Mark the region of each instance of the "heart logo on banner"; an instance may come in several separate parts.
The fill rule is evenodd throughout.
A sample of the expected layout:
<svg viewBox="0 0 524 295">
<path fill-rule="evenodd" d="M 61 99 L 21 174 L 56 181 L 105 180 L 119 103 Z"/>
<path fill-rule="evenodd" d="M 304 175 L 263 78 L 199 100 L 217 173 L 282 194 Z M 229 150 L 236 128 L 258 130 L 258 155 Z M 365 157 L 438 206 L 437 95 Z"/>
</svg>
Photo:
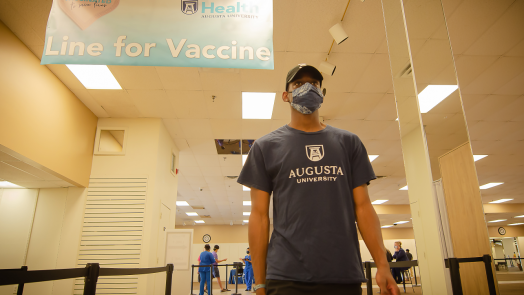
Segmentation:
<svg viewBox="0 0 524 295">
<path fill-rule="evenodd" d="M 83 30 L 87 28 L 97 20 L 101 17 L 113 11 L 119 4 L 119 0 L 98 0 L 97 2 L 62 0 L 57 0 L 61 9 L 65 13 Z"/>
</svg>

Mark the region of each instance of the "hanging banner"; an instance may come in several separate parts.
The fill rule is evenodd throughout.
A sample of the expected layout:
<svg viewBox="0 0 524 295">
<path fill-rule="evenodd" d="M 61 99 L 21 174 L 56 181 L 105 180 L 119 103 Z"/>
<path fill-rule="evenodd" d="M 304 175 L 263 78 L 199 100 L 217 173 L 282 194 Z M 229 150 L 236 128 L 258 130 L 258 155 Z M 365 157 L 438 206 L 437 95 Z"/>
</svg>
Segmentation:
<svg viewBox="0 0 524 295">
<path fill-rule="evenodd" d="M 45 45 L 41 64 L 81 64 L 192 67 L 263 69 L 274 69 L 273 34 L 273 2 L 268 0 L 123 0 L 54 0 L 47 25 Z"/>
</svg>

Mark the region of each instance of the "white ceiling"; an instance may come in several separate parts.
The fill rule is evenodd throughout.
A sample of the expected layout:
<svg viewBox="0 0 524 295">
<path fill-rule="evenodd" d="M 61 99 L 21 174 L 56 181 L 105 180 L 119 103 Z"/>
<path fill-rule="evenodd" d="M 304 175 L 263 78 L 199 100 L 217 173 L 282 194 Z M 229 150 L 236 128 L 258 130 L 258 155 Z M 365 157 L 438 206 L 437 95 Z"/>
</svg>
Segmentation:
<svg viewBox="0 0 524 295">
<path fill-rule="evenodd" d="M 235 181 L 224 177 L 238 175 L 241 168 L 241 156 L 217 155 L 213 139 L 255 139 L 287 123 L 290 117 L 289 106 L 279 99 L 287 71 L 300 62 L 317 66 L 325 59 L 332 43 L 328 29 L 342 18 L 348 0 L 300 0 L 274 0 L 274 45 L 275 71 L 265 70 L 108 66 L 124 90 L 87 90 L 64 65 L 47 65 L 61 81 L 99 117 L 161 117 L 180 150 L 179 200 L 185 200 L 195 206 L 206 206 L 204 210 L 193 210 L 179 207 L 180 212 L 193 211 L 213 216 L 206 223 L 215 224 L 242 223 L 243 200 L 249 200 L 249 195 Z M 514 198 L 513 202 L 524 203 L 524 75 L 524 0 L 497 0 L 473 1 L 443 0 L 461 90 L 474 153 L 490 155 L 476 163 L 480 184 L 502 181 L 506 184 L 482 192 L 484 202 L 502 198 Z M 407 192 L 397 190 L 406 184 L 388 56 L 387 45 L 380 1 L 351 1 L 342 24 L 350 38 L 340 45 L 333 46 L 329 62 L 337 65 L 336 74 L 323 80 L 328 92 L 320 113 L 327 124 L 353 132 L 361 137 L 370 154 L 380 155 L 373 163 L 376 174 L 387 177 L 374 181 L 369 188 L 371 199 L 389 199 L 388 204 L 409 204 Z M 43 51 L 46 22 L 52 1 L 48 0 L 0 1 L 0 19 L 40 58 Z M 241 120 L 241 95 L 241 91 L 278 92 L 271 120 Z M 416 52 L 430 54 L 431 46 L 416 43 L 412 45 Z M 197 219 L 177 213 L 177 223 Z M 445 28 L 435 28 L 434 36 L 445 34 Z"/>
</svg>

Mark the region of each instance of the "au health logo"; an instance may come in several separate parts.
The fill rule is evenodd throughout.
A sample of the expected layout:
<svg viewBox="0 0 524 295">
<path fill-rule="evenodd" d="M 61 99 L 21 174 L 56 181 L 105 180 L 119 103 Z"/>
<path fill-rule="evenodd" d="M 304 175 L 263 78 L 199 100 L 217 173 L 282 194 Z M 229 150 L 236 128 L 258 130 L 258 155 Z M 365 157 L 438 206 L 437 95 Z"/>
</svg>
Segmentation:
<svg viewBox="0 0 524 295">
<path fill-rule="evenodd" d="M 198 0 L 182 0 L 181 3 L 181 10 L 184 14 L 189 15 L 195 14 L 198 10 Z"/>
<path fill-rule="evenodd" d="M 320 161 L 324 156 L 324 150 L 323 145 L 306 145 L 306 153 L 309 160 L 316 162 L 316 161 Z"/>
</svg>

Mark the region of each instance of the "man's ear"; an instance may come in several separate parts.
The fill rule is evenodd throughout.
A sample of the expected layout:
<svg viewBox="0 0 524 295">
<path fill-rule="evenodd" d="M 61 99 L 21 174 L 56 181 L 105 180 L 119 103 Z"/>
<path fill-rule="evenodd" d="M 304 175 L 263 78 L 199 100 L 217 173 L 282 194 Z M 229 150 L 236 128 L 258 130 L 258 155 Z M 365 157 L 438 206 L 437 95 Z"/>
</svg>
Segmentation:
<svg viewBox="0 0 524 295">
<path fill-rule="evenodd" d="M 289 102 L 288 92 L 283 92 L 282 95 L 282 100 L 285 102 Z"/>
</svg>

